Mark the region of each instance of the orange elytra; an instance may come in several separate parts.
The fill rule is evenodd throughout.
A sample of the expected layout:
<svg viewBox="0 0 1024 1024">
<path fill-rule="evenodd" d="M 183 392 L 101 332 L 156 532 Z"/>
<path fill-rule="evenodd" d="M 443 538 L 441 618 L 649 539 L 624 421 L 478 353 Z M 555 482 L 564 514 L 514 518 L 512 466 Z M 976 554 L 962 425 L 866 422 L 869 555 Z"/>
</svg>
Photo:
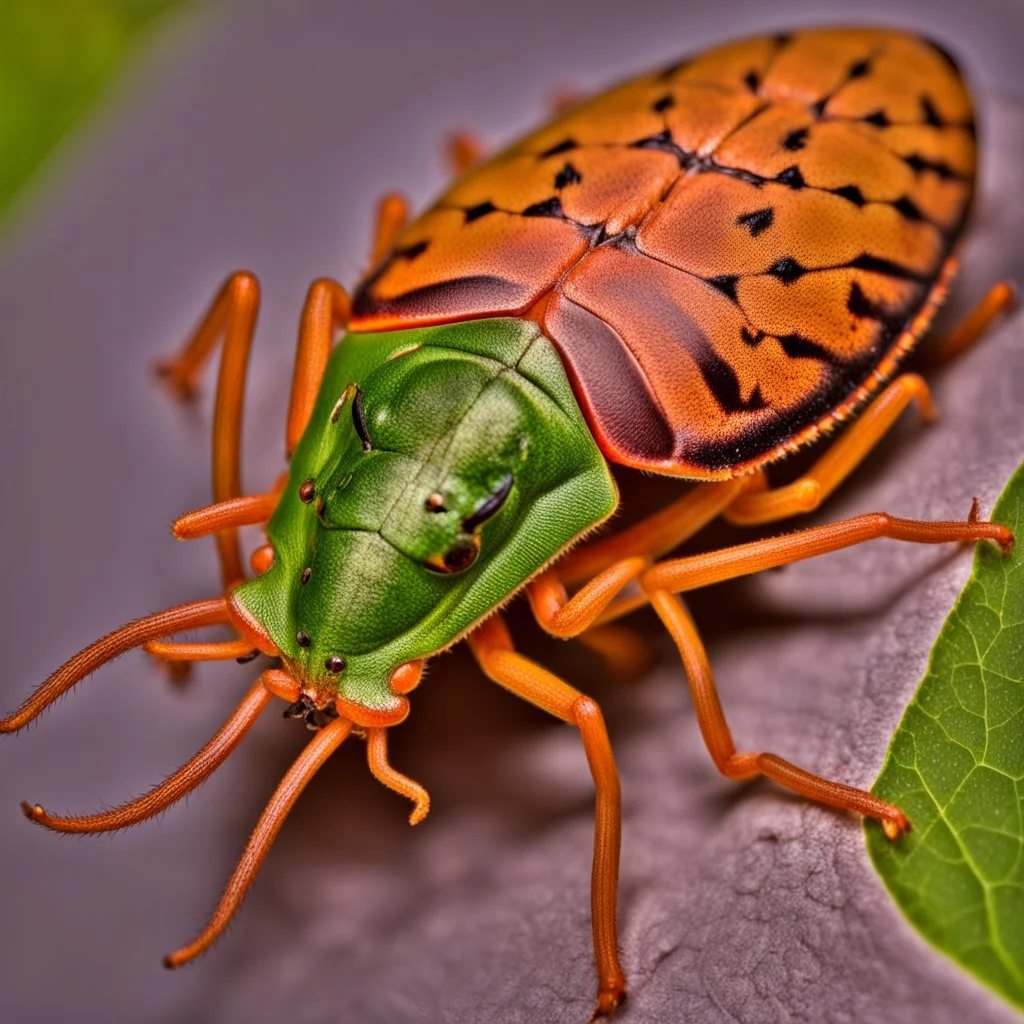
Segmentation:
<svg viewBox="0 0 1024 1024">
<path fill-rule="evenodd" d="M 754 38 L 721 47 L 621 85 L 570 110 L 462 178 L 405 231 L 355 294 L 351 330 L 383 330 L 504 315 L 533 317 L 558 347 L 595 437 L 611 461 L 689 478 L 722 479 L 758 467 L 815 438 L 875 392 L 927 327 L 951 277 L 953 251 L 971 204 L 975 174 L 975 134 L 971 100 L 950 56 L 925 39 L 890 30 L 833 29 Z"/>
</svg>

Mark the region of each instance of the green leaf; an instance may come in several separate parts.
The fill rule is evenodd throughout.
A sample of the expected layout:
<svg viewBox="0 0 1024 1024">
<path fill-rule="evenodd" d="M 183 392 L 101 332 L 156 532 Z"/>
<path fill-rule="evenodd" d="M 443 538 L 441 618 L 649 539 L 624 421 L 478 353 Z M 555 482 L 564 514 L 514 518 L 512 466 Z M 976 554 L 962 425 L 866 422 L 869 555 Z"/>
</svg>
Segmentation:
<svg viewBox="0 0 1024 1024">
<path fill-rule="evenodd" d="M 152 19 L 181 0 L 0 0 L 0 217 L 59 140 L 83 114 L 121 66 Z"/>
<path fill-rule="evenodd" d="M 912 822 L 913 832 L 892 844 L 873 822 L 867 826 L 868 847 L 874 863 L 895 901 L 927 940 L 1019 1008 L 1024 1009 L 1024 465 L 1014 475 L 996 505 L 991 518 L 1012 528 L 1019 541 L 1013 553 L 1004 559 L 992 544 L 978 544 L 973 573 L 947 620 L 932 651 L 928 669 L 895 734 L 873 792 L 901 807 Z"/>
</svg>

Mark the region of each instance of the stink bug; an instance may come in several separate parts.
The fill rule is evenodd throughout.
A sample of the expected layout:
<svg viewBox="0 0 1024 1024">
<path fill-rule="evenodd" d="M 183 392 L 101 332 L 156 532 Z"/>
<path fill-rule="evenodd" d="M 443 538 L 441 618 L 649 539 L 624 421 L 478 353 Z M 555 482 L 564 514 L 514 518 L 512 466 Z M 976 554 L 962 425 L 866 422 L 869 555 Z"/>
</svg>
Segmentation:
<svg viewBox="0 0 1024 1024">
<path fill-rule="evenodd" d="M 615 925 L 620 813 L 618 778 L 597 703 L 517 652 L 496 609 L 523 589 L 540 624 L 557 637 L 583 636 L 649 603 L 678 646 L 714 764 L 732 779 L 762 774 L 808 797 L 878 819 L 892 840 L 910 827 L 899 808 L 770 755 L 735 750 L 699 638 L 678 593 L 881 536 L 924 543 L 988 539 L 1009 550 L 1010 531 L 978 519 L 935 523 L 874 514 L 686 558 L 664 557 L 716 516 L 741 524 L 767 523 L 818 507 L 912 401 L 931 409 L 925 381 L 896 370 L 930 323 L 955 269 L 954 255 L 972 199 L 975 149 L 971 103 L 953 63 L 934 44 L 893 31 L 829 30 L 747 40 L 659 70 L 578 106 L 485 164 L 464 144 L 455 154 L 466 173 L 430 210 L 407 227 L 403 201 L 389 196 L 381 206 L 371 271 L 350 298 L 331 280 L 313 284 L 303 312 L 287 428 L 288 474 L 266 494 L 243 495 L 237 461 L 244 374 L 258 300 L 257 281 L 244 272 L 229 279 L 184 352 L 162 368 L 171 388 L 187 395 L 219 338 L 224 340 L 214 433 L 214 504 L 177 520 L 178 538 L 216 535 L 225 593 L 137 620 L 96 642 L 62 666 L 0 729 L 14 732 L 97 667 L 136 645 L 172 662 L 248 656 L 254 649 L 276 659 L 201 753 L 144 798 L 92 817 L 62 818 L 26 804 L 28 818 L 60 832 L 118 829 L 149 817 L 190 791 L 217 768 L 274 695 L 316 732 L 265 811 L 207 929 L 166 961 L 179 966 L 208 948 L 229 921 L 290 807 L 320 764 L 352 733 L 365 739 L 370 769 L 381 782 L 414 801 L 413 822 L 428 813 L 427 791 L 388 764 L 386 730 L 404 720 L 427 659 L 465 638 L 486 676 L 580 729 L 597 790 L 592 910 L 600 1012 L 612 1011 L 625 993 Z M 637 526 L 590 537 L 619 506 L 609 462 L 682 478 L 680 499 Z M 763 467 L 858 417 L 796 482 L 771 489 Z M 1010 301 L 1011 289 L 998 285 L 944 345 L 948 355 L 970 343 Z M 175 644 L 176 632 L 213 625 L 232 627 L 236 640 Z M 265 523 L 268 541 L 244 569 L 237 529 Z"/>
</svg>

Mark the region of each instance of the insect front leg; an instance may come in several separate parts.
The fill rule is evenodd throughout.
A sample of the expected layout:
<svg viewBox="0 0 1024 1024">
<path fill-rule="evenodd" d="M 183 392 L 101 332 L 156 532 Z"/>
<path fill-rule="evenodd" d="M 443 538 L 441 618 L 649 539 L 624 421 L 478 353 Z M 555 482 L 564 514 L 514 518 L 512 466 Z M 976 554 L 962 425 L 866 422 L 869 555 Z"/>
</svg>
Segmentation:
<svg viewBox="0 0 1024 1024">
<path fill-rule="evenodd" d="M 485 674 L 504 688 L 579 729 L 596 790 L 594 851 L 592 877 L 592 918 L 595 956 L 599 977 L 597 1014 L 609 1013 L 618 1006 L 625 994 L 626 982 L 619 960 L 617 944 L 616 915 L 621 828 L 621 794 L 618 774 L 601 711 L 596 703 L 545 669 L 517 653 L 505 625 L 499 616 L 494 615 L 468 637 L 470 648 Z"/>
</svg>

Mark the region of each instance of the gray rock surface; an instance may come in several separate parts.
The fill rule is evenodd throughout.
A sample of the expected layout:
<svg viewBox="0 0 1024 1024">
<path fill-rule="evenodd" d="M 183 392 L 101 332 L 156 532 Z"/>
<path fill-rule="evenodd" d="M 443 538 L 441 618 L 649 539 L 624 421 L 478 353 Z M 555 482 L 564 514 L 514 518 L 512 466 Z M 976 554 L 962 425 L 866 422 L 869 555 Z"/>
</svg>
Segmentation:
<svg viewBox="0 0 1024 1024">
<path fill-rule="evenodd" d="M 164 528 L 179 511 L 207 501 L 208 409 L 184 417 L 146 384 L 146 366 L 183 336 L 220 278 L 239 265 L 259 271 L 266 290 L 249 403 L 247 478 L 257 488 L 276 473 L 295 322 L 306 282 L 325 272 L 351 282 L 365 256 L 372 200 L 386 187 L 404 187 L 422 202 L 441 184 L 435 142 L 447 129 L 478 126 L 494 141 L 526 126 L 557 87 L 596 85 L 717 38 L 822 19 L 821 3 L 730 4 L 727 24 L 720 6 L 519 2 L 514 11 L 447 2 L 359 12 L 324 1 L 215 6 L 181 19 L 69 161 L 46 206 L 28 207 L 8 235 L 0 282 L 4 435 L 3 705 L 11 706 L 62 659 L 117 622 L 216 589 L 210 548 L 175 544 Z M 4 1020 L 102 1022 L 586 1021 L 594 989 L 588 910 L 591 787 L 578 737 L 485 683 L 460 651 L 439 659 L 393 743 L 394 762 L 430 788 L 435 810 L 410 833 L 404 804 L 369 780 L 358 743 L 347 744 L 301 800 L 229 938 L 193 969 L 167 975 L 158 958 L 198 927 L 271 789 L 306 737 L 270 716 L 200 793 L 156 822 L 108 840 L 61 841 L 22 821 L 16 801 L 27 796 L 59 811 L 86 811 L 145 789 L 202 744 L 238 699 L 252 671 L 202 669 L 186 696 L 173 692 L 141 657 L 128 656 L 88 683 L 28 733 L 0 744 L 0 987 Z M 662 665 L 642 682 L 617 686 L 571 646 L 544 644 L 520 615 L 512 625 L 534 652 L 601 699 L 620 763 L 625 808 L 620 941 L 632 992 L 622 1022 L 1009 1022 L 1017 1016 L 924 945 L 894 908 L 867 860 L 859 822 L 797 801 L 766 783 L 738 787 L 717 776 L 701 744 L 678 666 L 661 640 Z M 695 595 L 691 605 L 704 630 L 736 738 L 853 784 L 870 785 L 939 627 L 969 569 L 970 553 L 882 542 Z M 1018 318 L 935 380 L 943 420 L 925 430 L 911 416 L 814 521 L 881 509 L 906 516 L 962 517 L 976 494 L 987 509 L 1024 453 L 1024 327 Z M 957 47 L 986 89 L 982 204 L 953 304 L 961 309 L 998 277 L 1024 278 L 1024 114 L 1004 93 L 1023 82 L 1014 50 L 1023 18 L 1015 3 L 905 4 L 900 16 Z M 857 19 L 885 19 L 890 4 L 862 2 Z"/>
</svg>

